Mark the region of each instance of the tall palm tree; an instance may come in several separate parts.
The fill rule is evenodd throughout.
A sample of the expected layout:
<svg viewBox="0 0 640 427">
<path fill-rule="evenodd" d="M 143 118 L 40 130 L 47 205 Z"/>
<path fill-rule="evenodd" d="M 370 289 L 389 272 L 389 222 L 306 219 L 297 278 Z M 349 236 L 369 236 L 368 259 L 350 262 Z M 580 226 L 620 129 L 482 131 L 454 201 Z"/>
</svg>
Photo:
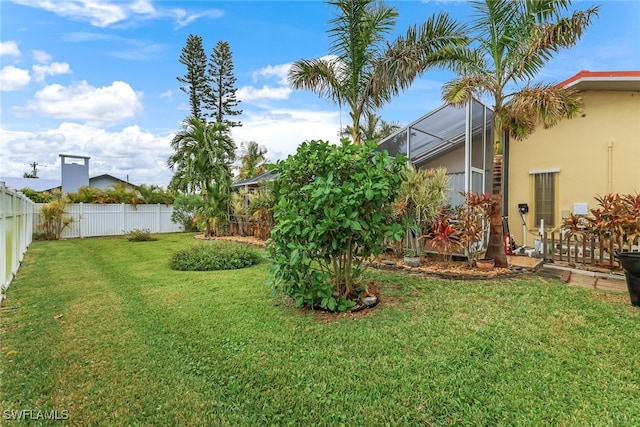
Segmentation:
<svg viewBox="0 0 640 427">
<path fill-rule="evenodd" d="M 195 117 L 191 117 L 185 122 L 181 131 L 172 139 L 171 143 L 174 153 L 168 160 L 168 166 L 176 171 L 170 183 L 170 189 L 193 193 L 201 193 L 206 209 L 210 208 L 209 204 L 217 200 L 225 200 L 221 195 L 229 193 L 231 184 L 231 165 L 235 158 L 235 145 L 229 133 L 227 124 L 217 122 L 209 123 Z M 211 233 L 209 220 L 207 220 L 207 234 Z M 218 212 L 224 210 L 217 207 L 213 211 Z M 217 197 L 211 197 L 214 192 Z"/>
<path fill-rule="evenodd" d="M 241 143 L 241 149 L 240 160 L 241 162 L 238 179 L 247 179 L 266 171 L 266 160 L 267 148 L 260 146 L 256 141 L 250 141 L 245 143 Z"/>
<path fill-rule="evenodd" d="M 521 139 L 532 133 L 539 122 L 546 128 L 554 125 L 563 119 L 575 116 L 581 110 L 581 101 L 575 92 L 552 84 L 532 82 L 546 64 L 559 50 L 575 45 L 591 22 L 598 14 L 599 7 L 569 12 L 571 0 L 487 0 L 473 2 L 473 7 L 476 13 L 471 23 L 472 39 L 470 45 L 458 51 L 456 62 L 451 65 L 458 76 L 443 87 L 443 100 L 455 105 L 462 105 L 474 97 L 490 96 L 493 100 L 494 158 L 492 191 L 493 203 L 490 238 L 486 256 L 495 259 L 496 266 L 507 267 L 507 261 L 503 243 L 502 222 L 502 155 L 507 132 L 516 139 Z"/>
<path fill-rule="evenodd" d="M 398 38 L 391 44 L 384 37 L 394 29 L 398 14 L 395 9 L 375 0 L 330 0 L 329 4 L 338 8 L 337 16 L 330 21 L 331 28 L 328 32 L 332 40 L 328 57 L 317 59 L 295 61 L 289 72 L 288 81 L 294 88 L 310 90 L 340 105 L 348 105 L 352 119 L 351 136 L 355 144 L 361 143 L 360 118 L 368 111 L 374 111 L 410 85 L 414 78 L 429 67 L 444 63 L 451 46 L 464 42 L 463 28 L 446 14 L 433 15 L 422 26 L 409 28 L 406 35 Z"/>
</svg>

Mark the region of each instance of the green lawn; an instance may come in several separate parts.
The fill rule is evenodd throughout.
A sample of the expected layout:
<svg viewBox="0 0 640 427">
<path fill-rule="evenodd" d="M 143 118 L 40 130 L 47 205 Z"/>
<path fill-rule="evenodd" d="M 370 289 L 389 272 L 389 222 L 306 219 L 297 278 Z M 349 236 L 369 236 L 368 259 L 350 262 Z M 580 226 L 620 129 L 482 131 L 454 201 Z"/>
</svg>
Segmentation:
<svg viewBox="0 0 640 427">
<path fill-rule="evenodd" d="M 2 307 L 0 362 L 2 425 L 12 410 L 66 411 L 68 425 L 382 425 L 560 425 L 638 425 L 640 418 L 640 310 L 630 306 L 628 296 L 575 288 L 536 278 L 473 282 L 418 279 L 373 271 L 369 277 L 381 283 L 382 303 L 375 309 L 352 315 L 329 315 L 293 309 L 285 297 L 272 298 L 267 285 L 269 262 L 241 270 L 216 272 L 177 272 L 166 267 L 171 252 L 196 243 L 190 234 L 160 235 L 158 241 L 132 243 L 121 237 L 33 243 Z"/>
</svg>

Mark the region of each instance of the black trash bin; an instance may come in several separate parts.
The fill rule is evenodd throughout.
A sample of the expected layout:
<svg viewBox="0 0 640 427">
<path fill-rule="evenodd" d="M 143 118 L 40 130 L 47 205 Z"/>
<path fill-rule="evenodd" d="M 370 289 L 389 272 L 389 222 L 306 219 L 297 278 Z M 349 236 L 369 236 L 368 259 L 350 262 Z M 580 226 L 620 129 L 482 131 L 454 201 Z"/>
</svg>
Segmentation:
<svg viewBox="0 0 640 427">
<path fill-rule="evenodd" d="M 624 252 L 620 253 L 614 250 L 614 257 L 619 260 L 624 270 L 628 289 L 630 296 L 632 306 L 640 307 L 640 252 Z"/>
</svg>

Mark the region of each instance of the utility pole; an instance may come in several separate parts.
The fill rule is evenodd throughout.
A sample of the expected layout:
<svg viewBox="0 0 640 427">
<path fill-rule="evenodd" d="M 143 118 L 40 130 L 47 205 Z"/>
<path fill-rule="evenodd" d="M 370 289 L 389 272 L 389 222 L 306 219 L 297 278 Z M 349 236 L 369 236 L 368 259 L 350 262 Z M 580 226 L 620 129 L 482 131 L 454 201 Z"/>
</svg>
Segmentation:
<svg viewBox="0 0 640 427">
<path fill-rule="evenodd" d="M 34 162 L 29 164 L 32 168 L 32 170 L 33 171 L 24 173 L 23 176 L 25 178 L 38 178 L 38 171 L 37 166 L 39 165 L 38 163 L 34 161 Z"/>
</svg>

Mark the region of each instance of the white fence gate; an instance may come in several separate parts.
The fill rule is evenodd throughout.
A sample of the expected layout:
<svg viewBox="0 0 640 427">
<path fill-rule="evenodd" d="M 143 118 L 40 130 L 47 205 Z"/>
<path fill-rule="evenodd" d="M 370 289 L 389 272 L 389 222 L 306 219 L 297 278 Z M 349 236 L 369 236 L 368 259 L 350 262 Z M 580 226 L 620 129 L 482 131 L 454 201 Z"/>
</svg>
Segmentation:
<svg viewBox="0 0 640 427">
<path fill-rule="evenodd" d="M 76 203 L 78 204 L 66 204 L 64 216 L 72 218 L 72 222 L 62 230 L 61 238 L 77 238 L 116 235 L 122 235 L 134 230 L 146 229 L 153 233 L 159 233 L 178 232 L 182 231 L 181 226 L 172 222 L 171 217 L 174 206 L 158 204 L 154 205 L 140 204 L 135 206 L 127 204 L 92 204 Z M 34 229 L 38 230 L 41 219 L 39 214 L 42 204 L 36 204 L 36 214 L 34 218 Z"/>
<path fill-rule="evenodd" d="M 8 189 L 4 182 L 0 182 L 0 302 L 4 296 L 4 292 L 9 286 L 17 272 L 24 255 L 32 240 L 34 208 L 35 204 L 21 193 Z"/>
</svg>

